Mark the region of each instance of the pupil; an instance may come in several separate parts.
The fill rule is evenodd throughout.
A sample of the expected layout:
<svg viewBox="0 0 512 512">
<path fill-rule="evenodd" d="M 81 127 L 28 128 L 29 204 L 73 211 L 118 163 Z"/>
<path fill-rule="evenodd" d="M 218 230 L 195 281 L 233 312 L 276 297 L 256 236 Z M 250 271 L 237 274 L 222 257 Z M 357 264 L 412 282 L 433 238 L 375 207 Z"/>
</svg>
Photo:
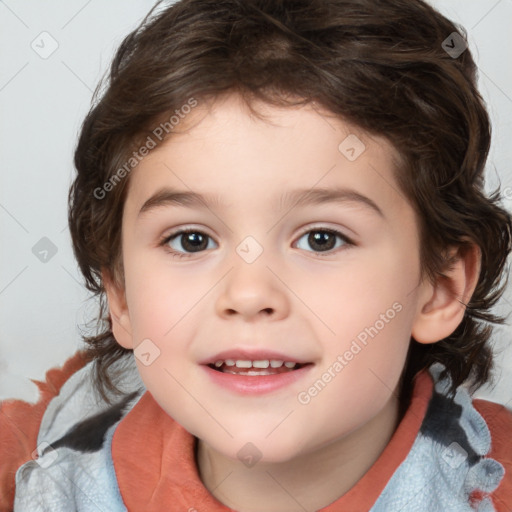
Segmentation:
<svg viewBox="0 0 512 512">
<path fill-rule="evenodd" d="M 182 236 L 182 246 L 187 250 L 194 252 L 206 248 L 206 237 L 204 237 L 198 233 L 187 233 Z"/>
<path fill-rule="evenodd" d="M 309 237 L 308 241 L 312 247 L 316 250 L 314 245 L 317 244 L 320 250 L 328 250 L 333 248 L 335 240 L 331 233 L 323 231 L 318 231 L 316 232 L 312 232 Z"/>
</svg>

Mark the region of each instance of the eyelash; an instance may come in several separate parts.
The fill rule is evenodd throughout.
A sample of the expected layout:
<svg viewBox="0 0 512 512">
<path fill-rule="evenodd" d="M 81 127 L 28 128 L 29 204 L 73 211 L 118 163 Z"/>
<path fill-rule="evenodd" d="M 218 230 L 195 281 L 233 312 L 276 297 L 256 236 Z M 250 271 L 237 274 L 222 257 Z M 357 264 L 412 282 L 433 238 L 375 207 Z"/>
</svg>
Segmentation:
<svg viewBox="0 0 512 512">
<path fill-rule="evenodd" d="M 345 250 L 351 247 L 356 245 L 354 242 L 342 233 L 336 230 L 330 228 L 316 227 L 309 227 L 302 231 L 297 240 L 299 240 L 306 234 L 313 232 L 327 233 L 341 238 L 345 244 L 345 249 L 343 247 L 322 252 L 323 251 L 306 251 L 308 252 L 312 252 L 319 258 L 335 254 L 341 250 Z M 177 231 L 166 236 L 159 242 L 159 246 L 161 246 L 174 257 L 179 259 L 191 257 L 194 253 L 183 253 L 170 248 L 167 244 L 173 239 L 185 234 L 194 233 L 199 233 L 209 238 L 212 238 L 205 233 L 195 228 L 190 228 Z M 199 251 L 196 253 L 205 252 L 203 251 Z"/>
</svg>

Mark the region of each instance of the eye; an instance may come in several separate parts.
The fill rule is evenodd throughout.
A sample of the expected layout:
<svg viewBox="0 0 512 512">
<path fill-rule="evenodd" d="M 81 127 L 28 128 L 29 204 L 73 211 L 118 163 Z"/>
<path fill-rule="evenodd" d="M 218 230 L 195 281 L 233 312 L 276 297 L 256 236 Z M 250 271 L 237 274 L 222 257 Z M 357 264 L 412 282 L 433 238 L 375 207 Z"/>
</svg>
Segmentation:
<svg viewBox="0 0 512 512">
<path fill-rule="evenodd" d="M 201 252 L 212 248 L 207 240 L 212 240 L 210 236 L 196 229 L 185 229 L 169 234 L 158 244 L 162 246 L 175 257 L 182 258 L 188 258 L 191 254 Z M 302 239 L 306 239 L 306 243 L 310 245 L 315 253 L 326 253 L 331 254 L 334 249 L 344 246 L 351 246 L 355 245 L 351 240 L 340 232 L 336 230 L 324 228 L 311 228 L 303 232 L 299 239 L 298 244 Z M 342 242 L 336 245 L 336 238 Z M 299 246 L 300 250 L 305 248 Z M 323 254 L 318 255 L 323 256 Z"/>
<path fill-rule="evenodd" d="M 308 244 L 312 247 L 314 252 L 321 253 L 327 252 L 331 255 L 332 250 L 344 246 L 351 246 L 355 245 L 351 240 L 340 232 L 336 230 L 324 228 L 310 228 L 300 236 L 299 241 L 305 239 L 307 244 Z M 340 244 L 336 245 L 336 239 L 342 240 Z M 304 247 L 299 247 L 300 249 L 304 249 Z M 323 254 L 319 255 L 323 257 Z"/>
<path fill-rule="evenodd" d="M 190 256 L 186 252 L 194 253 L 203 251 L 212 247 L 208 247 L 208 239 L 212 240 L 210 236 L 196 229 L 186 229 L 171 234 L 165 237 L 160 243 L 160 245 L 165 246 L 168 251 L 177 257 L 181 258 Z M 185 252 L 181 252 L 182 248 Z"/>
</svg>

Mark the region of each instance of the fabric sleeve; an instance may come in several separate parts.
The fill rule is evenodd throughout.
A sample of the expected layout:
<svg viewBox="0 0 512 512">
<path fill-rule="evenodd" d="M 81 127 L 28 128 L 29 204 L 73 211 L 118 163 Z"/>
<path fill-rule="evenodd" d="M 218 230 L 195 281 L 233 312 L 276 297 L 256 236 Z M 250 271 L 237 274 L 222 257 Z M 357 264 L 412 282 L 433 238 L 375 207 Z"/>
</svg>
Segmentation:
<svg viewBox="0 0 512 512">
<path fill-rule="evenodd" d="M 510 512 L 512 509 L 512 412 L 502 405 L 481 399 L 475 399 L 473 403 L 475 407 L 485 420 L 489 428 L 491 436 L 491 450 L 488 456 L 495 459 L 503 465 L 505 469 L 505 474 L 502 481 L 498 487 L 491 495 L 495 509 L 499 512 Z"/>
<path fill-rule="evenodd" d="M 84 366 L 88 361 L 84 351 L 79 350 L 65 362 L 61 368 L 52 368 L 46 372 L 45 381 L 39 381 L 31 379 L 37 386 L 39 390 L 39 400 L 34 404 L 20 400 L 5 400 L 0 402 L 0 512 L 12 512 L 15 490 L 15 474 L 19 467 L 32 458 L 32 452 L 36 449 L 38 432 L 45 410 L 52 398 L 58 395 L 61 388 L 69 377 Z"/>
</svg>

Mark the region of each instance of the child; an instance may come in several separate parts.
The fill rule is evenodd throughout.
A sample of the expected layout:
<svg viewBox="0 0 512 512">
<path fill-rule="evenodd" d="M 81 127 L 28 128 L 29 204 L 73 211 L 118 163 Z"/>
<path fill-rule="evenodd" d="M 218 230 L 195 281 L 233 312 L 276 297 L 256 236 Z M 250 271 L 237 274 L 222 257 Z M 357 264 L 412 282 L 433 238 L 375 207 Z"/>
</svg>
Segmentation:
<svg viewBox="0 0 512 512">
<path fill-rule="evenodd" d="M 495 195 L 486 197 L 482 181 L 490 140 L 489 118 L 475 84 L 475 64 L 458 28 L 421 0 L 184 0 L 150 13 L 141 26 L 124 40 L 113 61 L 109 82 L 84 122 L 74 158 L 78 173 L 70 192 L 69 224 L 76 256 L 88 288 L 102 299 L 98 334 L 85 339 L 89 347 L 47 374 L 38 405 L 4 401 L 1 414 L 2 510 L 31 511 L 343 511 L 510 511 L 512 507 L 512 413 L 499 404 L 470 398 L 473 391 L 492 377 L 491 324 L 504 321 L 489 311 L 503 293 L 507 257 L 511 250 L 512 219 Z"/>
</svg>

